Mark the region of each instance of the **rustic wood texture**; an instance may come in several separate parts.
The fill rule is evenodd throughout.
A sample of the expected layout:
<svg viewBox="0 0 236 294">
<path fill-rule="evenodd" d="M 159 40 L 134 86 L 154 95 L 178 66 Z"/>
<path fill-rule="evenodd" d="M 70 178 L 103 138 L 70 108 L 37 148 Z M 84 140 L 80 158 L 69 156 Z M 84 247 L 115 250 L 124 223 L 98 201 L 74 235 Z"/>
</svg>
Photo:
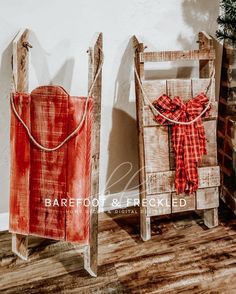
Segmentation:
<svg viewBox="0 0 236 294">
<path fill-rule="evenodd" d="M 153 101 L 160 97 L 164 93 L 169 95 L 173 98 L 175 96 L 179 96 L 186 101 L 193 97 L 197 96 L 197 95 L 205 90 L 209 83 L 209 77 L 199 79 L 195 78 L 189 79 L 174 79 L 168 80 L 170 79 L 161 80 L 163 79 L 157 80 L 143 80 L 142 83 L 146 94 L 150 101 Z M 212 83 L 209 89 L 208 94 L 209 99 L 214 103 L 215 99 L 215 80 L 213 79 Z M 145 105 L 147 105 L 146 103 L 145 101 Z"/>
<path fill-rule="evenodd" d="M 214 208 L 210 209 L 205 209 L 203 213 L 204 215 L 204 219 L 203 217 L 204 223 L 208 228 L 212 228 L 218 226 L 218 208 Z"/>
<path fill-rule="evenodd" d="M 214 60 L 209 58 L 208 60 L 200 60 L 199 63 L 199 77 L 202 78 L 210 78 L 215 68 Z M 217 208 L 213 208 L 209 210 L 205 210 L 203 215 L 204 221 L 205 224 L 210 228 L 218 225 L 218 212 Z M 200 32 L 199 35 L 199 49 L 202 50 L 213 50 L 214 48 L 213 43 L 213 39 L 205 32 Z"/>
<path fill-rule="evenodd" d="M 101 71 L 95 84 L 92 94 L 94 105 L 94 117 L 92 134 L 91 149 L 91 158 L 92 162 L 91 169 L 91 186 L 90 188 L 91 194 L 90 198 L 91 202 L 99 199 L 99 173 L 100 151 L 100 140 L 101 118 L 101 109 L 102 87 L 102 71 Z M 86 270 L 93 276 L 97 276 L 97 255 L 98 250 L 97 246 L 98 222 L 98 214 L 97 216 L 98 208 L 95 201 L 94 204 L 90 206 L 89 245 L 85 248 L 84 253 L 84 265 Z M 100 33 L 95 35 L 94 39 L 91 44 L 88 51 L 89 55 L 89 68 L 88 89 L 90 89 L 95 76 L 101 64 L 103 57 L 103 37 L 102 33 Z"/>
<path fill-rule="evenodd" d="M 181 212 L 195 210 L 196 208 L 196 197 L 195 193 L 192 195 L 190 195 L 183 193 L 179 195 L 178 195 L 175 193 L 171 193 L 172 197 L 172 210 L 171 208 L 172 213 L 176 213 Z"/>
<path fill-rule="evenodd" d="M 211 188 L 199 189 L 196 193 L 196 194 L 197 204 L 196 202 L 197 209 L 206 209 L 215 208 L 219 206 L 219 188 L 217 187 L 213 187 Z"/>
<path fill-rule="evenodd" d="M 151 195 L 147 195 L 147 214 L 148 218 L 150 216 L 161 215 L 170 214 L 171 212 L 171 193 L 166 193 L 164 194 Z M 163 206 L 162 204 L 163 202 Z"/>
<path fill-rule="evenodd" d="M 10 193 L 12 196 L 10 200 L 10 231 L 18 233 L 12 235 L 12 251 L 23 259 L 28 259 L 28 239 L 27 235 L 29 232 L 29 188 L 30 184 L 29 180 L 30 166 L 30 147 L 27 143 L 27 133 L 13 114 L 11 114 L 10 145 L 11 150 L 10 177 Z M 22 29 L 17 35 L 13 41 L 13 45 L 12 66 L 14 90 L 20 92 L 28 92 L 28 70 L 29 56 L 27 48 L 23 45 L 28 42 L 29 32 L 27 29 Z M 30 126 L 30 113 L 29 108 L 30 98 L 26 95 L 20 95 L 16 97 L 19 106 L 17 109 L 24 120 Z M 23 173 L 24 177 L 20 177 Z"/>
<path fill-rule="evenodd" d="M 215 51 L 211 49 L 209 51 L 206 47 L 206 49 L 197 50 L 179 51 L 166 51 L 152 52 L 148 52 L 140 53 L 140 61 L 143 62 L 159 62 L 169 61 L 190 60 L 207 60 L 211 59 L 214 60 L 215 58 Z"/>
<path fill-rule="evenodd" d="M 145 145 L 144 147 L 145 151 L 145 166 L 146 172 L 153 172 L 166 171 L 170 169 L 169 160 L 169 150 L 168 145 L 166 145 L 167 140 L 168 142 L 168 127 L 164 126 L 156 128 L 157 127 L 144 128 L 144 135 L 143 133 Z"/>
<path fill-rule="evenodd" d="M 59 202 L 63 199 L 67 198 L 67 144 L 55 151 L 51 152 L 47 152 L 43 151 L 30 142 L 29 138 L 27 138 L 27 143 L 30 144 L 30 163 L 31 167 L 30 172 L 30 233 L 38 236 L 55 239 L 65 239 L 65 206 L 49 206 L 45 205 L 45 200 L 49 199 L 52 201 L 57 198 Z M 31 92 L 31 102 L 30 106 L 31 118 L 31 131 L 35 139 L 45 147 L 52 148 L 59 144 L 67 136 L 68 128 L 68 104 L 69 96 L 64 90 L 59 87 L 49 86 L 43 86 L 35 89 Z"/>
<path fill-rule="evenodd" d="M 138 133 L 138 138 L 139 146 L 138 144 L 139 154 L 139 188 L 141 202 L 146 199 L 146 173 L 145 152 L 144 148 L 143 129 L 143 113 L 142 108 L 143 106 L 141 89 L 139 85 L 136 76 L 135 79 L 135 83 L 136 105 L 137 129 Z M 144 63 L 140 61 L 140 52 L 144 52 L 144 47 L 142 43 L 140 43 L 134 35 L 132 39 L 133 43 L 133 48 L 135 57 L 134 58 L 134 64 L 136 67 L 140 79 L 144 79 Z M 141 206 L 140 215 L 140 230 L 141 238 L 145 241 L 151 239 L 150 226 L 150 218 L 145 215 L 147 215 L 147 211 L 146 207 Z"/>
<path fill-rule="evenodd" d="M 28 236 L 14 233 L 12 233 L 12 252 L 13 252 L 18 255 L 21 259 L 26 260 L 28 259 L 28 253 L 29 255 L 28 246 Z"/>
<path fill-rule="evenodd" d="M 204 60 L 200 60 L 199 63 L 200 68 L 199 69 L 199 77 L 202 78 L 209 78 L 212 73 L 212 72 L 214 69 L 214 58 L 211 58 L 209 57 Z M 199 42 L 199 49 L 204 51 L 205 50 L 210 50 L 210 51 L 214 50 L 213 41 L 213 39 L 205 32 L 199 32 L 198 40 Z"/>
<path fill-rule="evenodd" d="M 89 102 L 85 122 L 78 135 L 73 138 L 58 150 L 51 152 L 42 151 L 31 143 L 20 122 L 12 115 L 11 142 L 12 150 L 10 230 L 14 233 L 12 237 L 12 250 L 25 260 L 28 254 L 27 247 L 28 241 L 27 237 L 18 233 L 37 235 L 43 237 L 79 243 L 85 245 L 84 250 L 85 267 L 92 276 L 96 276 L 97 262 L 97 207 L 88 206 L 89 202 L 83 200 L 98 200 L 99 189 L 100 116 L 101 112 L 101 82 L 102 73 L 100 72 L 93 89 L 92 96 Z M 50 148 L 54 147 L 64 140 L 78 125 L 82 117 L 86 98 L 70 97 L 62 87 L 44 86 L 36 88 L 31 94 L 15 93 L 15 103 L 20 115 L 33 134 L 34 138 L 44 146 Z M 13 56 L 13 69 L 16 84 L 21 86 L 20 91 L 28 91 L 27 73 L 28 55 L 21 60 L 21 55 L 26 54 L 25 43 L 29 34 L 21 30 L 20 35 L 16 37 L 17 42 Z M 89 49 L 89 89 L 102 62 L 102 34 L 98 34 L 94 42 Z M 52 201 L 57 200 L 58 204 L 49 206 L 45 205 L 46 198 Z M 67 204 L 62 204 L 61 200 L 69 200 L 73 198 L 74 207 Z M 24 41 L 24 46 L 17 43 Z M 80 205 L 74 200 L 80 200 Z M 20 77 L 21 82 L 17 83 Z"/>
<path fill-rule="evenodd" d="M 214 68 L 215 51 L 213 47 L 213 39 L 204 32 L 199 32 L 199 50 L 181 51 L 143 52 L 143 44 L 138 42 L 137 38 L 133 38 L 136 68 L 145 92 L 151 102 L 159 98 L 161 95 L 166 94 L 173 99 L 176 95 L 187 101 L 205 91 L 211 80 L 211 84 L 207 94 L 211 102 L 211 107 L 210 114 L 207 118 L 203 118 L 203 122 L 206 131 L 207 149 L 208 154 L 203 156 L 202 162 L 199 165 L 199 189 L 214 187 L 217 191 L 220 184 L 219 168 L 217 165 L 216 120 L 218 115 L 218 103 L 215 96 L 215 78 L 212 76 Z M 175 156 L 172 144 L 171 123 L 167 123 L 165 127 L 154 121 L 154 114 L 151 110 L 146 101 L 144 102 L 137 79 L 135 78 L 136 96 L 137 118 L 139 138 L 140 184 L 140 199 L 151 199 L 151 197 L 164 200 L 171 199 L 172 207 L 161 207 L 141 206 L 141 237 L 143 233 L 149 236 L 147 229 L 145 217 L 166 214 L 198 209 L 206 209 L 218 207 L 219 195 L 211 189 L 195 194 L 190 198 L 185 195 L 186 199 L 186 207 L 178 206 L 174 208 L 173 199 L 176 199 L 174 195 L 175 189 L 174 181 L 175 175 Z M 145 80 L 144 69 L 144 63 L 148 62 L 192 60 L 195 59 L 199 61 L 199 78 L 183 79 L 149 80 Z M 212 228 L 215 218 L 210 221 L 208 217 L 212 214 L 207 212 L 202 216 L 206 217 L 206 222 Z"/>
<path fill-rule="evenodd" d="M 53 294 L 64 293 L 78 293 L 82 294 L 93 293 L 155 293 L 164 294 L 168 293 L 215 294 L 233 294 L 236 290 L 236 234 L 235 230 L 236 220 L 232 212 L 226 208 L 221 208 L 219 218 L 219 226 L 209 231 L 205 227 L 201 218 L 193 213 L 175 214 L 170 217 L 152 217 L 152 239 L 147 242 L 140 242 L 139 231 L 139 212 L 131 209 L 132 214 L 125 213 L 121 214 L 99 214 L 99 230 L 98 241 L 99 247 L 98 270 L 98 278 L 92 278 L 84 271 L 80 246 L 67 243 L 35 238 L 30 237 L 30 248 L 37 248 L 30 256 L 30 262 L 26 262 L 16 258 L 11 251 L 11 235 L 6 232 L 0 232 L 0 293 L 8 294 L 23 293 L 49 293 Z"/>
<path fill-rule="evenodd" d="M 175 191 L 174 178 L 175 180 L 175 171 L 173 170 L 174 171 L 169 171 L 153 173 L 147 173 L 147 194 L 166 193 Z M 213 167 L 201 167 L 198 169 L 199 177 L 199 189 L 202 188 L 215 187 L 220 186 L 220 180 L 219 169 L 218 165 Z"/>
<path fill-rule="evenodd" d="M 91 151 L 91 135 L 93 124 L 93 101 L 91 97 L 88 106 L 87 113 L 83 128 L 79 132 L 77 136 L 76 136 L 68 142 L 67 157 L 67 167 L 66 171 L 67 175 L 67 194 L 69 198 L 78 200 L 81 204 L 75 207 L 66 206 L 66 223 L 65 227 L 66 235 L 66 240 L 72 242 L 78 242 L 81 244 L 89 244 L 90 214 L 88 203 L 85 201 L 90 199 L 91 191 L 91 164 L 92 160 Z M 82 117 L 86 98 L 70 97 L 69 100 L 69 120 L 68 131 L 72 132 L 80 122 Z"/>
</svg>

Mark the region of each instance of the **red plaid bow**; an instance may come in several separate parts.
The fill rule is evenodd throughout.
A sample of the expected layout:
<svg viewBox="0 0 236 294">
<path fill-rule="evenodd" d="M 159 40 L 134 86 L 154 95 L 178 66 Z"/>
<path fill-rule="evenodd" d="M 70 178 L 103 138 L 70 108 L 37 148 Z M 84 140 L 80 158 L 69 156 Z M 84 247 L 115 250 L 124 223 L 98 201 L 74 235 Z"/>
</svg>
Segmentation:
<svg viewBox="0 0 236 294">
<path fill-rule="evenodd" d="M 187 192 L 191 194 L 198 189 L 198 174 L 197 165 L 198 163 L 206 152 L 206 141 L 204 128 L 201 117 L 194 124 L 184 125 L 175 124 L 172 128 L 172 141 L 176 159 L 176 164 L 175 185 L 177 194 Z M 200 114 L 206 106 L 208 102 L 207 96 L 203 93 L 202 93 L 185 103 L 177 96 L 172 99 L 166 95 L 162 95 L 160 98 L 153 102 L 153 105 L 164 115 L 169 118 L 176 121 L 187 122 L 192 120 Z M 161 124 L 165 123 L 167 120 L 158 114 L 154 119 Z M 203 116 L 208 116 L 210 108 L 209 108 Z"/>
</svg>

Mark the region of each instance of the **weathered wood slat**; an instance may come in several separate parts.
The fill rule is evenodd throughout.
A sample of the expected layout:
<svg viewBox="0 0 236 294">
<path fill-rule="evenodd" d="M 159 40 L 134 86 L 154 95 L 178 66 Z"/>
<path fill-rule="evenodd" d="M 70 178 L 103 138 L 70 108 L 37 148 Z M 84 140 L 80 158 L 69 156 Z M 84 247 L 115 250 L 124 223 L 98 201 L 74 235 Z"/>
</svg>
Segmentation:
<svg viewBox="0 0 236 294">
<path fill-rule="evenodd" d="M 139 187 L 140 197 L 141 201 L 146 198 L 146 182 L 145 159 L 145 155 L 143 135 L 143 120 L 142 105 L 143 105 L 141 88 L 140 87 L 137 80 L 137 77 L 135 77 L 135 85 L 136 83 L 135 92 L 137 98 L 136 101 L 137 131 L 138 131 L 139 147 L 138 145 L 139 150 Z M 151 236 L 150 226 L 151 227 L 150 217 L 147 217 L 146 207 L 142 206 L 140 208 L 140 224 L 141 238 L 144 240 L 150 240 Z M 140 62 L 140 58 L 139 53 L 144 51 L 144 47 L 143 43 L 139 43 L 139 42 L 135 36 L 132 38 L 134 54 L 135 54 L 134 63 L 137 69 L 138 75 L 142 80 L 144 76 L 144 66 L 143 62 Z"/>
<path fill-rule="evenodd" d="M 18 233 L 16 234 L 12 234 L 12 251 L 20 257 L 24 259 L 28 259 L 28 238 L 27 234 L 29 233 L 29 189 L 30 183 L 29 179 L 30 171 L 30 147 L 27 141 L 28 136 L 23 127 L 11 112 L 11 123 L 10 138 L 11 152 L 10 183 L 10 231 Z M 23 45 L 28 42 L 29 33 L 28 29 L 22 29 L 17 35 L 13 41 L 12 69 L 13 77 L 14 77 L 13 82 L 15 86 L 15 90 L 19 92 L 28 92 L 28 74 L 29 54 L 27 48 Z M 30 125 L 30 98 L 27 94 L 26 97 L 16 95 L 16 107 L 26 124 Z"/>
<path fill-rule="evenodd" d="M 93 276 L 97 275 L 98 241 L 97 242 L 98 228 L 98 207 L 96 202 L 99 198 L 99 176 L 100 154 L 100 140 L 101 118 L 101 109 L 102 87 L 102 71 L 101 71 L 96 82 L 92 93 L 94 112 L 92 136 L 91 147 L 91 185 L 90 189 L 91 193 L 90 200 L 93 205 L 90 205 L 90 209 L 89 240 L 89 245 L 85 247 L 84 254 L 84 266 L 87 271 Z M 100 33 L 95 35 L 94 39 L 91 44 L 88 51 L 89 53 L 89 69 L 88 86 L 88 90 L 91 86 L 98 69 L 101 64 L 103 56 L 102 49 L 103 51 L 103 37 L 102 33 Z"/>
<path fill-rule="evenodd" d="M 180 96 L 185 102 L 193 97 L 194 97 L 203 92 L 204 92 L 210 81 L 210 78 L 201 78 L 199 79 L 195 78 L 190 79 L 182 79 L 148 80 L 143 80 L 142 82 L 144 90 L 147 96 L 151 102 L 157 99 L 164 94 L 168 95 L 172 98 L 176 96 Z M 215 79 L 213 79 L 209 90 L 207 94 L 210 100 L 213 102 L 215 101 Z M 146 103 L 143 104 L 147 105 Z"/>
<path fill-rule="evenodd" d="M 196 197 L 195 193 L 192 195 L 184 194 L 177 195 L 176 193 L 172 193 L 172 213 L 182 212 L 194 210 L 196 209 Z"/>
<path fill-rule="evenodd" d="M 192 83 L 190 79 L 173 79 L 171 80 L 167 80 L 167 93 L 166 93 L 169 97 L 174 98 L 175 96 L 179 96 L 183 101 L 186 101 L 192 98 Z"/>
<path fill-rule="evenodd" d="M 66 144 L 56 151 L 50 152 L 46 152 L 41 150 L 32 143 L 30 157 L 31 162 L 30 179 L 30 233 L 43 237 L 58 239 L 65 239 L 65 206 L 57 205 L 46 205 L 46 199 L 50 199 L 52 204 L 55 198 L 60 204 L 62 199 L 67 199 L 67 191 L 66 182 L 67 176 L 66 172 L 67 164 L 67 146 Z M 37 88 L 31 92 L 31 131 L 35 139 L 43 145 L 49 148 L 55 147 L 67 136 L 68 126 L 68 102 L 69 96 L 62 88 L 51 86 L 44 86 Z M 28 144 L 30 144 L 28 137 L 27 139 Z"/>
<path fill-rule="evenodd" d="M 169 149 L 167 144 L 168 140 L 168 127 L 166 126 L 159 126 L 161 127 L 156 127 L 144 128 L 144 136 L 145 158 L 145 166 L 146 172 L 153 172 L 166 171 L 170 169 L 169 158 Z"/>
<path fill-rule="evenodd" d="M 68 142 L 67 165 L 67 193 L 68 198 L 75 199 L 74 206 L 66 206 L 66 240 L 70 242 L 76 242 L 87 245 L 89 242 L 90 218 L 89 205 L 88 201 L 90 200 L 91 189 L 90 185 L 91 181 L 91 137 L 93 118 L 93 100 L 90 99 L 87 112 L 86 119 L 83 126 L 76 137 L 75 137 Z M 69 120 L 68 133 L 72 132 L 80 122 L 82 117 L 85 104 L 85 97 L 70 97 L 69 102 Z"/>
<path fill-rule="evenodd" d="M 170 214 L 171 212 L 171 193 L 162 193 L 164 194 L 154 195 L 148 195 L 147 198 L 147 215 L 148 217 L 157 215 L 161 215 Z"/>
<path fill-rule="evenodd" d="M 199 165 L 199 166 L 203 167 L 204 166 L 216 166 L 217 164 L 217 137 L 216 133 L 217 125 L 217 121 L 215 120 L 211 120 L 209 121 L 204 121 L 203 123 L 205 131 L 206 139 L 206 144 L 207 154 L 205 155 L 203 155 L 202 160 Z"/>
<path fill-rule="evenodd" d="M 218 187 L 215 187 L 211 188 L 199 189 L 196 193 L 196 208 L 199 209 L 206 209 L 215 208 L 219 206 L 219 189 Z"/>
<path fill-rule="evenodd" d="M 152 52 L 148 52 L 140 53 L 140 61 L 143 62 L 157 62 L 170 61 L 191 60 L 207 60 L 211 59 L 214 60 L 215 58 L 215 51 L 213 50 L 207 50 L 202 49 L 204 50 L 198 50 L 178 51 L 166 51 Z"/>
<path fill-rule="evenodd" d="M 152 194 L 163 193 L 174 192 L 175 190 L 174 180 L 175 178 L 175 171 L 167 171 L 165 172 L 151 173 L 147 173 L 147 194 Z M 199 177 L 199 188 L 202 188 L 215 187 L 220 185 L 220 180 L 219 169 L 218 165 L 213 167 L 202 167 L 198 169 Z"/>
<path fill-rule="evenodd" d="M 30 189 L 29 191 L 30 183 L 30 145 L 28 140 L 28 136 L 25 130 L 21 124 L 13 113 L 11 113 L 11 131 L 10 129 L 11 150 L 10 191 L 10 231 L 15 232 L 19 234 L 29 234 L 29 211 Z M 24 121 L 29 125 L 31 120 L 30 117 L 30 96 L 28 95 L 15 94 L 14 99 L 16 108 Z"/>
</svg>

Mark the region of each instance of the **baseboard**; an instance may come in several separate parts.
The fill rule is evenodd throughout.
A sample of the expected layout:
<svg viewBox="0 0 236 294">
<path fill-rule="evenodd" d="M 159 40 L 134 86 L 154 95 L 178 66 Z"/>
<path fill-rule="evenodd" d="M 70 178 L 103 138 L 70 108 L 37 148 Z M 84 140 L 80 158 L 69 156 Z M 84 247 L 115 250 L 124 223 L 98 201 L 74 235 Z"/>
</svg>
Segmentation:
<svg viewBox="0 0 236 294">
<path fill-rule="evenodd" d="M 137 190 L 132 190 L 130 191 L 122 192 L 111 194 L 105 195 L 101 195 L 100 198 L 100 203 L 99 212 L 104 212 L 113 210 L 118 209 L 122 209 L 128 207 L 136 206 L 139 198 L 139 191 Z M 0 231 L 4 231 L 9 229 L 9 213 L 0 213 Z"/>
<path fill-rule="evenodd" d="M 0 213 L 0 231 L 5 231 L 9 229 L 9 213 Z"/>
</svg>

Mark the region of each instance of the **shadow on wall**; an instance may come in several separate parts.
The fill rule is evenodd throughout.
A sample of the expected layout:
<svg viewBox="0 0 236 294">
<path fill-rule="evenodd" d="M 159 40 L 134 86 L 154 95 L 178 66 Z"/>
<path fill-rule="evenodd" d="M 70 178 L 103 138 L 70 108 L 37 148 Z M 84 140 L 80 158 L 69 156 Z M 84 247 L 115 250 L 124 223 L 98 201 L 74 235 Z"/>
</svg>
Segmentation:
<svg viewBox="0 0 236 294">
<path fill-rule="evenodd" d="M 182 45 L 183 49 L 187 49 L 196 46 L 196 42 L 198 37 L 198 31 L 205 31 L 208 33 L 212 33 L 212 37 L 215 37 L 215 32 L 217 28 L 217 24 L 216 20 L 219 14 L 219 5 L 220 1 L 219 0 L 203 1 L 205 0 L 198 1 L 200 0 L 182 0 L 182 11 L 183 19 L 187 25 L 191 28 L 194 38 L 188 38 L 181 33 L 178 38 L 178 42 Z M 218 9 L 214 9 L 217 7 Z"/>
<path fill-rule="evenodd" d="M 11 91 L 12 83 L 11 84 L 12 78 L 12 70 L 11 66 L 12 50 L 12 43 L 7 47 L 2 54 L 1 64 L 0 71 L 0 143 L 1 141 L 0 150 L 0 177 L 1 181 L 0 186 L 1 203 L 0 208 L 0 213 L 8 212 L 9 208 L 9 203 L 8 201 L 9 197 L 8 192 L 9 194 L 9 179 L 10 171 L 9 173 L 10 151 L 10 102 L 9 95 Z"/>
<path fill-rule="evenodd" d="M 220 74 L 221 70 L 222 45 L 216 40 L 215 35 L 216 30 L 218 25 L 216 20 L 219 15 L 220 11 L 220 1 L 218 0 L 207 1 L 191 0 L 183 0 L 182 5 L 183 18 L 185 22 L 192 30 L 194 38 L 188 38 L 181 33 L 178 38 L 178 42 L 183 46 L 183 49 L 191 48 L 192 45 L 197 47 L 196 43 L 198 36 L 198 31 L 205 31 L 210 34 L 214 41 L 214 47 L 216 50 L 216 77 L 215 75 L 216 81 L 216 98 L 219 97 Z"/>
<path fill-rule="evenodd" d="M 218 84 L 220 76 L 219 77 L 221 63 L 219 61 L 221 58 L 222 47 L 220 43 L 214 38 L 216 29 L 217 29 L 217 24 L 216 20 L 219 14 L 219 0 L 206 1 L 192 0 L 182 0 L 182 13 L 183 19 L 186 24 L 190 30 L 187 34 L 180 33 L 176 41 L 181 45 L 181 50 L 185 50 L 198 49 L 198 44 L 196 43 L 198 39 L 198 33 L 201 31 L 205 31 L 213 37 L 214 41 L 214 46 L 216 49 L 216 72 L 219 74 L 216 74 L 216 85 Z M 146 70 L 145 75 L 146 79 L 162 79 L 183 78 L 198 77 L 198 66 L 199 66 L 198 62 L 188 61 L 180 61 L 178 62 L 169 62 L 169 66 L 168 69 L 156 69 Z M 172 51 L 172 48 L 168 49 Z"/>
<path fill-rule="evenodd" d="M 106 187 L 106 193 L 115 193 L 134 188 L 138 186 L 138 177 L 137 173 L 138 169 L 138 143 L 136 121 L 129 113 L 135 113 L 135 102 L 131 102 L 129 101 L 131 86 L 131 82 L 133 79 L 133 51 L 132 40 L 130 40 L 122 57 L 116 80 L 115 89 L 114 105 L 112 113 L 112 129 L 110 135 L 108 148 L 109 152 Z"/>
<path fill-rule="evenodd" d="M 59 70 L 54 76 L 55 77 L 51 78 L 50 75 L 49 67 L 47 59 L 47 54 L 39 42 L 36 36 L 33 32 L 31 32 L 29 40 L 33 47 L 30 51 L 31 61 L 32 65 L 34 68 L 36 74 L 38 85 L 58 85 L 63 87 L 66 91 L 70 92 L 72 82 L 75 60 L 72 58 L 66 60 Z"/>
</svg>

